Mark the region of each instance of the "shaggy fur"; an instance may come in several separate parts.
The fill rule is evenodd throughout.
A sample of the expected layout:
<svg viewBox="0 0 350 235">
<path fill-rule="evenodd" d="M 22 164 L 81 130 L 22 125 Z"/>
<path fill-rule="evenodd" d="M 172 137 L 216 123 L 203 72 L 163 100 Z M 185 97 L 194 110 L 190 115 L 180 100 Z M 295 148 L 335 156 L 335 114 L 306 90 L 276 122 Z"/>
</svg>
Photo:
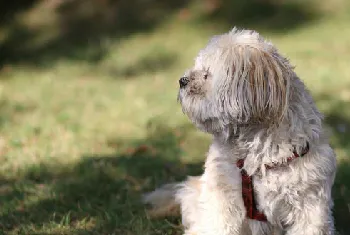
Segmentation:
<svg viewBox="0 0 350 235">
<path fill-rule="evenodd" d="M 153 214 L 158 216 L 173 211 L 177 204 L 180 208 L 186 235 L 260 235 L 267 234 L 308 235 L 329 235 L 334 234 L 331 191 L 336 169 L 336 159 L 322 128 L 322 116 L 315 106 L 314 102 L 302 82 L 295 73 L 288 60 L 282 56 L 272 44 L 264 40 L 258 33 L 248 30 L 239 30 L 235 28 L 228 33 L 214 37 L 205 48 L 201 50 L 195 61 L 194 67 L 184 73 L 188 84 L 180 88 L 178 97 L 184 112 L 198 128 L 213 135 L 213 140 L 205 164 L 205 170 L 203 176 L 193 177 L 182 183 L 168 185 L 144 196 L 144 202 L 153 205 Z M 268 222 L 263 222 L 247 219 L 242 197 L 241 174 L 235 163 L 241 158 L 245 159 L 244 169 L 253 177 L 254 189 L 259 210 L 266 215 Z M 308 141 L 310 145 L 310 151 L 303 157 L 286 164 L 287 158 L 293 155 L 294 148 L 299 154 Z M 280 162 L 280 167 L 266 170 L 266 165 L 272 165 Z"/>
</svg>

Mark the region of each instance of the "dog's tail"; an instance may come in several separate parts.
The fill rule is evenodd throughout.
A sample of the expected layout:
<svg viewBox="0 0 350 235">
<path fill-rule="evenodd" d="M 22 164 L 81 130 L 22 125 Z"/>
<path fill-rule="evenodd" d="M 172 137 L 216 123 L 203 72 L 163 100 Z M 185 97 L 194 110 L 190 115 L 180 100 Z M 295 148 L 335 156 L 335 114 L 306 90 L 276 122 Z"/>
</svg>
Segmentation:
<svg viewBox="0 0 350 235">
<path fill-rule="evenodd" d="M 177 184 L 176 183 L 172 184 L 167 184 L 159 188 L 152 192 L 143 195 L 143 202 L 146 204 L 150 205 L 152 207 L 147 212 L 151 217 L 174 216 L 175 216 L 179 215 L 180 211 L 180 206 L 176 199 L 176 196 L 177 192 L 181 186 L 181 183 Z"/>
<path fill-rule="evenodd" d="M 182 200 L 182 197 L 186 195 L 185 191 L 188 191 L 189 187 L 196 191 L 199 190 L 199 177 L 189 177 L 186 181 L 179 183 L 167 184 L 159 188 L 152 192 L 143 195 L 143 202 L 150 205 L 152 209 L 148 210 L 148 215 L 154 218 L 155 217 L 172 216 L 176 216 L 180 215 L 180 204 Z"/>
</svg>

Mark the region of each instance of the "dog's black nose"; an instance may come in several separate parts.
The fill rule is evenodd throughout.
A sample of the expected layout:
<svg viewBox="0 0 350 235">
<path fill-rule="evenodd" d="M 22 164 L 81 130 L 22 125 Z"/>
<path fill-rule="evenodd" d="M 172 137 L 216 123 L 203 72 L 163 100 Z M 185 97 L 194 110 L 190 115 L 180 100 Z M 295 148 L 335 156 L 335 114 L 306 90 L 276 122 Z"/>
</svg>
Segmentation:
<svg viewBox="0 0 350 235">
<path fill-rule="evenodd" d="M 189 81 L 188 77 L 181 77 L 179 81 L 180 87 L 181 88 L 185 87 L 188 83 Z"/>
</svg>

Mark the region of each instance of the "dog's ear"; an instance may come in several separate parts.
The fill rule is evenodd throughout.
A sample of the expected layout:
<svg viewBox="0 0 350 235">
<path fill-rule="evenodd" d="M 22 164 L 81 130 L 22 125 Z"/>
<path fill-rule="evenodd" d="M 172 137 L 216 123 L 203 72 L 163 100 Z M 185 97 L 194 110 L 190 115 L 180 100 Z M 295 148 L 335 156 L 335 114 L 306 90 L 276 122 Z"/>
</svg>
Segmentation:
<svg viewBox="0 0 350 235">
<path fill-rule="evenodd" d="M 289 85 L 291 73 L 291 70 L 285 59 L 280 56 L 276 51 L 263 49 L 256 46 L 245 45 L 240 47 L 235 48 L 235 58 L 231 72 L 233 79 L 234 90 L 232 95 L 236 101 L 240 111 L 239 119 L 244 122 L 255 122 L 260 123 L 264 122 L 271 123 L 279 123 L 283 118 L 288 108 L 289 92 Z"/>
</svg>

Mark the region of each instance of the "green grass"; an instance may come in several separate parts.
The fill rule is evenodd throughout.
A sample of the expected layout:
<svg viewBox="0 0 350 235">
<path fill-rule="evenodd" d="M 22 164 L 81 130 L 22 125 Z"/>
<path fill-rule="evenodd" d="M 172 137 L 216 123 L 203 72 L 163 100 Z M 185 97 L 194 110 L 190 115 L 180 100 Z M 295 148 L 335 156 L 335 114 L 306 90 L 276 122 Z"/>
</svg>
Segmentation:
<svg viewBox="0 0 350 235">
<path fill-rule="evenodd" d="M 199 174 L 202 170 L 202 162 L 210 142 L 210 137 L 196 130 L 182 113 L 176 98 L 178 86 L 177 81 L 187 67 L 191 66 L 194 57 L 211 35 L 227 31 L 235 24 L 257 29 L 267 38 L 274 42 L 283 54 L 287 55 L 296 66 L 296 70 L 311 91 L 320 110 L 325 114 L 327 126 L 332 133 L 331 140 L 338 157 L 338 172 L 334 190 L 336 227 L 340 234 L 345 235 L 350 232 L 350 103 L 350 30 L 348 26 L 350 6 L 345 0 L 317 1 L 287 1 L 280 4 L 248 2 L 242 5 L 223 0 L 223 5 L 218 5 L 212 0 L 208 0 L 206 5 L 197 1 L 181 2 L 170 7 L 156 1 L 141 12 L 123 2 L 122 8 L 115 8 L 98 5 L 96 11 L 110 9 L 121 9 L 111 22 L 91 13 L 79 5 L 73 16 L 55 10 L 58 6 L 39 2 L 20 11 L 4 24 L 0 24 L 0 130 L 0 234 L 116 234 L 120 235 L 181 234 L 180 219 L 151 220 L 147 218 L 144 207 L 140 202 L 140 194 L 163 183 L 180 180 L 189 174 Z M 129 9 L 132 14 L 128 19 L 123 9 Z M 236 14 L 231 14 L 228 9 L 236 9 Z M 239 13 L 242 9 L 247 15 Z M 130 1 L 133 5 L 139 1 Z"/>
</svg>

